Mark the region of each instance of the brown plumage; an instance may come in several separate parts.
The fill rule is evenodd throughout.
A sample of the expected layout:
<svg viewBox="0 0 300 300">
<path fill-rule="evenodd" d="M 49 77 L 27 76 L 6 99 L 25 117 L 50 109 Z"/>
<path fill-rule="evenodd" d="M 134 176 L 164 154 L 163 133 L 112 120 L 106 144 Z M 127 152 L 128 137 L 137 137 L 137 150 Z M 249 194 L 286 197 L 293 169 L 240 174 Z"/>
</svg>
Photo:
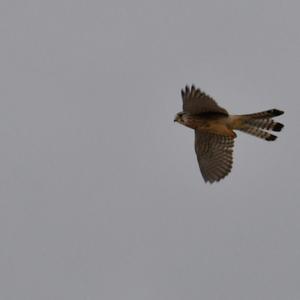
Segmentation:
<svg viewBox="0 0 300 300">
<path fill-rule="evenodd" d="M 181 91 L 183 103 L 183 111 L 177 114 L 174 121 L 186 126 L 195 130 L 195 149 L 200 169 L 205 182 L 213 182 L 218 181 L 228 175 L 232 169 L 234 140 L 236 136 L 234 130 L 238 130 L 268 141 L 273 141 L 278 137 L 267 131 L 281 131 L 284 125 L 271 119 L 284 113 L 281 110 L 273 109 L 253 114 L 239 115 L 231 115 L 223 108 L 218 105 L 216 101 L 206 94 L 193 86 L 187 87 Z"/>
</svg>

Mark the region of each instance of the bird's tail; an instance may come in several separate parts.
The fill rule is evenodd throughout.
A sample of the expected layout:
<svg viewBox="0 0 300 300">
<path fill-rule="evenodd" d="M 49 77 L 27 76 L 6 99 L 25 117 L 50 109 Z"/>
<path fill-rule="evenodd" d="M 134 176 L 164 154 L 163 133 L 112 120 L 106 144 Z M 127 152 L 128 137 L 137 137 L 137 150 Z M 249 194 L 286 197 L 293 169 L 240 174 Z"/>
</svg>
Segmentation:
<svg viewBox="0 0 300 300">
<path fill-rule="evenodd" d="M 278 137 L 267 131 L 273 131 L 280 132 L 284 126 L 284 125 L 278 122 L 275 122 L 272 118 L 282 115 L 285 112 L 275 109 L 265 111 L 251 114 L 237 116 L 238 122 L 235 122 L 236 125 L 234 129 L 236 129 L 255 136 L 262 139 L 269 141 L 273 141 Z"/>
</svg>

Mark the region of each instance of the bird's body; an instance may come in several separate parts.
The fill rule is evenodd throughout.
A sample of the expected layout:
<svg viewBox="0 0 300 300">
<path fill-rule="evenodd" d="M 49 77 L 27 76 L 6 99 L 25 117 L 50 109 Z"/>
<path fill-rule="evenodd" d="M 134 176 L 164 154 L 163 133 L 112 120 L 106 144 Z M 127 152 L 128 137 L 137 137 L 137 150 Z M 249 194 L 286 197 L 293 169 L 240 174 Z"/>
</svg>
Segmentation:
<svg viewBox="0 0 300 300">
<path fill-rule="evenodd" d="M 213 182 L 218 181 L 226 176 L 231 171 L 232 165 L 232 157 L 234 142 L 234 138 L 236 138 L 236 134 L 233 130 L 239 130 L 268 141 L 273 141 L 278 137 L 267 131 L 279 131 L 283 128 L 283 124 L 274 121 L 271 119 L 284 113 L 280 110 L 274 109 L 252 114 L 242 115 L 230 115 L 225 109 L 221 107 L 209 96 L 192 86 L 191 89 L 187 87 L 182 91 L 183 107 L 183 111 L 177 114 L 174 121 L 195 130 L 195 149 L 200 169 L 205 181 Z"/>
<path fill-rule="evenodd" d="M 237 137 L 233 130 L 236 122 L 237 124 L 237 119 L 233 116 L 225 116 L 221 114 L 205 113 L 197 115 L 182 114 L 182 124 L 192 129 L 200 131 L 232 137 Z"/>
</svg>

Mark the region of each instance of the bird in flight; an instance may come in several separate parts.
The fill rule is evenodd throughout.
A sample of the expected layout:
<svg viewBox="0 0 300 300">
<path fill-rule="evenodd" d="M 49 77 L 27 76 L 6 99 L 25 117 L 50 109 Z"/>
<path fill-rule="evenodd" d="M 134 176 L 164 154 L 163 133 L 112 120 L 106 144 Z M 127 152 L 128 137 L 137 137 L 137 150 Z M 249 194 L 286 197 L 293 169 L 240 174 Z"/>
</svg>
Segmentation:
<svg viewBox="0 0 300 300">
<path fill-rule="evenodd" d="M 195 130 L 195 150 L 200 170 L 205 181 L 212 183 L 220 180 L 229 174 L 232 168 L 234 140 L 236 137 L 234 130 L 238 130 L 268 141 L 274 141 L 278 137 L 268 131 L 281 131 L 284 125 L 278 122 L 275 122 L 272 118 L 283 114 L 284 112 L 277 109 L 272 109 L 252 114 L 236 115 L 231 115 L 223 108 L 218 105 L 216 101 L 193 85 L 191 87 L 187 86 L 181 92 L 183 103 L 183 111 L 176 114 L 174 121 Z"/>
</svg>

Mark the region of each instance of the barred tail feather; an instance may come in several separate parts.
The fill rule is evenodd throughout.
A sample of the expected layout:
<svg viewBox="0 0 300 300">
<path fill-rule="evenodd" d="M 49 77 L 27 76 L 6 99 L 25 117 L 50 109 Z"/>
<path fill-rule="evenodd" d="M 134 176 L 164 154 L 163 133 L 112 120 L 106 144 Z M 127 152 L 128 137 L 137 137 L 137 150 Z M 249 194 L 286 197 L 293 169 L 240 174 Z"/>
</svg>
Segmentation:
<svg viewBox="0 0 300 300">
<path fill-rule="evenodd" d="M 265 140 L 268 141 L 273 141 L 277 139 L 277 136 L 274 135 L 266 131 L 260 129 L 256 127 L 249 125 L 244 125 L 243 127 L 239 128 L 239 130 Z"/>
<path fill-rule="evenodd" d="M 281 131 L 284 126 L 282 123 L 276 122 L 271 119 L 247 119 L 246 118 L 245 123 L 251 126 L 258 127 L 256 128 L 262 129 L 276 131 Z"/>
<path fill-rule="evenodd" d="M 240 130 L 247 133 L 268 141 L 273 141 L 278 137 L 268 132 L 268 130 L 277 132 L 281 131 L 284 126 L 283 123 L 275 122 L 272 118 L 283 114 L 285 112 L 276 109 L 269 110 L 252 114 L 242 115 L 238 118 L 239 122 L 236 123 L 237 125 L 236 129 Z"/>
<path fill-rule="evenodd" d="M 276 109 L 271 109 L 269 110 L 268 110 L 256 113 L 244 115 L 242 116 L 248 117 L 252 119 L 266 119 L 276 117 L 282 115 L 284 112 L 280 110 Z"/>
</svg>

